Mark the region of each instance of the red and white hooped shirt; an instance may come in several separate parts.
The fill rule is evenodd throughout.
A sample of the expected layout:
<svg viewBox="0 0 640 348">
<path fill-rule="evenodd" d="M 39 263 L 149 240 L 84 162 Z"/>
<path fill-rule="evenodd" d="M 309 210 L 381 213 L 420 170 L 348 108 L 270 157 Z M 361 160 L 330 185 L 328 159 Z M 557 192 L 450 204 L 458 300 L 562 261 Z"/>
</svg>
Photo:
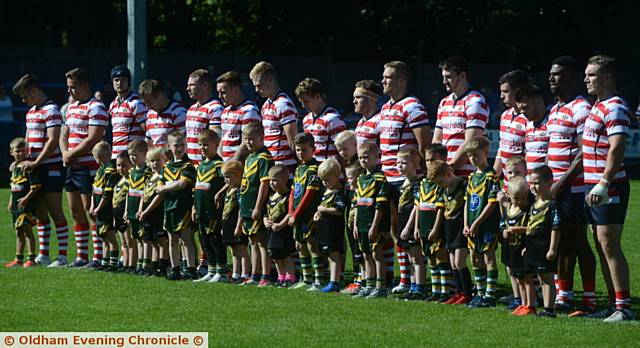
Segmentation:
<svg viewBox="0 0 640 348">
<path fill-rule="evenodd" d="M 485 131 L 490 112 L 484 96 L 479 92 L 474 90 L 470 90 L 456 99 L 453 93 L 441 100 L 438 108 L 437 119 L 435 127 L 442 129 L 442 143 L 447 149 L 448 154 L 447 161 L 451 162 L 465 140 L 465 133 L 467 129 L 476 128 Z M 456 170 L 456 175 L 466 177 L 474 170 L 473 166 L 467 160 L 463 165 Z"/>
<path fill-rule="evenodd" d="M 163 146 L 167 144 L 167 136 L 174 130 L 180 130 L 184 135 L 185 133 L 186 109 L 176 102 L 171 102 L 166 109 L 159 113 L 153 110 L 149 110 L 147 116 L 146 129 L 146 138 L 151 140 L 151 145 L 156 146 Z"/>
<path fill-rule="evenodd" d="M 112 159 L 115 159 L 119 153 L 126 150 L 129 142 L 135 140 L 145 140 L 145 132 L 141 126 L 145 124 L 148 110 L 138 95 L 131 91 L 128 96 L 122 100 L 117 97 L 110 104 L 108 112 L 111 116 L 112 132 Z"/>
<path fill-rule="evenodd" d="M 67 109 L 66 119 L 65 123 L 69 129 L 68 136 L 68 149 L 71 150 L 77 147 L 82 141 L 88 137 L 89 133 L 89 127 L 101 127 L 104 136 L 104 130 L 108 123 L 108 114 L 103 103 L 94 97 L 83 102 L 77 101 L 69 105 Z M 75 159 L 74 168 L 93 171 L 97 170 L 99 166 L 92 155 L 91 150 L 88 151 Z"/>
<path fill-rule="evenodd" d="M 310 112 L 303 118 L 303 131 L 310 134 L 314 137 L 315 145 L 314 158 L 320 162 L 330 158 L 335 158 L 339 155 L 334 142 L 339 133 L 346 129 L 346 126 L 337 110 L 330 106 L 326 106 L 319 115 L 315 116 Z"/>
<path fill-rule="evenodd" d="M 538 122 L 528 121 L 527 124 L 525 140 L 526 142 L 525 147 L 526 153 L 525 157 L 527 165 L 528 172 L 534 169 L 542 166 L 546 164 L 546 159 L 548 151 L 549 141 L 549 135 L 547 131 L 547 124 L 548 116 L 546 116 Z"/>
<path fill-rule="evenodd" d="M 380 121 L 380 112 L 378 111 L 368 118 L 362 116 L 359 121 L 358 121 L 354 131 L 357 141 L 358 146 L 367 141 L 377 143 L 378 141 L 380 132 L 379 131 L 378 125 Z"/>
<path fill-rule="evenodd" d="M 284 126 L 297 122 L 298 116 L 298 112 L 294 103 L 290 97 L 285 92 L 280 92 L 272 99 L 267 99 L 262 106 L 261 111 L 262 122 L 265 134 L 265 146 L 270 152 L 275 164 L 281 164 L 287 166 L 292 175 L 297 163 L 295 153 L 293 150 L 293 144 L 289 144 L 288 139 L 284 130 Z"/>
<path fill-rule="evenodd" d="M 201 132 L 211 126 L 220 126 L 220 116 L 224 108 L 222 102 L 216 98 L 212 98 L 203 104 L 197 102 L 187 109 L 185 125 L 186 129 L 187 151 L 187 155 L 194 165 L 198 165 L 203 158 L 198 141 L 198 137 Z"/>
<path fill-rule="evenodd" d="M 221 114 L 221 123 L 222 135 L 221 139 L 222 151 L 222 158 L 225 162 L 230 159 L 232 159 L 242 142 L 242 129 L 248 124 L 254 122 L 260 122 L 261 118 L 259 110 L 256 104 L 250 100 L 246 100 L 236 106 L 226 106 Z"/>
<path fill-rule="evenodd" d="M 62 126 L 62 115 L 57 105 L 52 100 L 48 100 L 39 106 L 34 106 L 30 108 L 26 115 L 26 138 L 28 151 L 30 160 L 35 160 L 43 150 L 44 146 L 48 139 L 47 131 L 49 128 Z M 61 164 L 62 160 L 59 145 L 56 143 L 56 148 L 52 155 L 41 163 L 46 164 L 50 164 L 54 163 Z"/>
</svg>

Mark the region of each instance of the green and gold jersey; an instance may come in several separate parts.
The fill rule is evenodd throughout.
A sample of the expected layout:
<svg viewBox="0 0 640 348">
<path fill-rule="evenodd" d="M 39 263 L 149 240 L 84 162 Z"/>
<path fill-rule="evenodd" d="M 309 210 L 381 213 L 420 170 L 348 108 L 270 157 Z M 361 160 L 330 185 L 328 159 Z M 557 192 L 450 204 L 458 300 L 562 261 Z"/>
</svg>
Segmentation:
<svg viewBox="0 0 640 348">
<path fill-rule="evenodd" d="M 298 165 L 295 170 L 292 187 L 293 193 L 293 209 L 296 210 L 307 190 L 316 192 L 313 200 L 303 212 L 299 216 L 299 221 L 304 222 L 310 222 L 322 198 L 320 192 L 322 188 L 322 184 L 318 174 L 318 162 L 314 159 L 307 163 L 302 163 Z"/>
<path fill-rule="evenodd" d="M 343 188 L 339 188 L 335 189 L 325 189 L 324 193 L 323 193 L 320 205 L 327 208 L 334 208 L 342 214 L 339 216 L 328 214 L 322 214 L 323 219 L 326 219 L 332 227 L 332 228 L 340 226 L 344 223 L 344 214 L 347 208 L 348 202 L 345 197 L 344 190 Z"/>
<path fill-rule="evenodd" d="M 152 174 L 151 169 L 145 164 L 140 168 L 131 168 L 129 174 L 128 182 L 127 205 L 127 218 L 136 220 L 136 213 L 138 212 L 139 206 L 144 194 L 145 181 L 150 178 Z"/>
<path fill-rule="evenodd" d="M 113 196 L 113 191 L 115 186 L 121 177 L 117 172 L 115 168 L 115 161 L 110 161 L 105 164 L 101 165 L 96 172 L 93 183 L 93 189 L 92 196 L 94 207 L 98 206 L 102 199 L 105 199 L 109 201 L 107 206 L 103 209 L 109 209 L 113 206 L 111 200 Z"/>
<path fill-rule="evenodd" d="M 183 211 L 187 209 L 190 211 L 193 203 L 193 196 L 192 192 L 196 179 L 196 169 L 186 156 L 179 160 L 172 160 L 165 165 L 161 181 L 163 185 L 167 185 L 179 180 L 183 180 L 188 183 L 187 187 L 177 191 L 170 192 L 166 192 L 164 196 L 164 211 L 180 210 Z"/>
<path fill-rule="evenodd" d="M 421 178 L 422 177 L 417 177 L 413 180 L 405 179 L 400 189 L 400 195 L 398 201 L 398 222 L 399 230 L 402 230 L 407 223 L 409 219 L 414 206 L 415 198 L 418 194 Z"/>
<path fill-rule="evenodd" d="M 288 205 L 289 191 L 282 194 L 275 192 L 271 194 L 268 200 L 267 207 L 267 215 L 270 220 L 274 223 L 280 223 L 288 213 Z"/>
<path fill-rule="evenodd" d="M 23 209 L 18 208 L 18 200 L 26 196 L 31 190 L 35 191 L 40 189 L 41 185 L 39 182 L 38 176 L 34 174 L 31 170 L 25 170 L 17 165 L 15 166 L 10 179 L 11 190 L 12 212 L 16 214 L 21 214 L 27 212 L 31 213 L 36 211 L 36 199 L 31 199 Z"/>
<path fill-rule="evenodd" d="M 217 154 L 212 160 L 204 159 L 198 166 L 197 171 L 196 182 L 194 188 L 194 204 L 197 221 L 201 223 L 207 223 L 214 218 L 219 219 L 220 210 L 216 207 L 215 200 L 215 195 L 224 185 L 224 177 L 222 176 L 221 169 L 223 162 Z"/>
<path fill-rule="evenodd" d="M 149 179 L 145 182 L 143 196 L 143 207 L 147 207 L 157 195 L 157 189 L 162 186 L 162 176 L 157 173 L 153 173 Z"/>
<path fill-rule="evenodd" d="M 239 206 L 239 192 L 240 192 L 239 188 L 232 187 L 227 190 L 225 197 L 224 206 L 222 215 L 222 219 L 226 221 L 226 220 L 233 219 L 237 218 Z"/>
<path fill-rule="evenodd" d="M 259 188 L 262 182 L 269 180 L 268 171 L 273 165 L 273 160 L 268 150 L 264 147 L 257 152 L 249 154 L 245 161 L 244 169 L 240 191 L 240 215 L 244 218 L 250 218 L 253 210 L 255 208 L 258 197 Z"/>
<path fill-rule="evenodd" d="M 414 203 L 418 210 L 418 226 L 421 234 L 428 234 L 433 228 L 436 218 L 438 208 L 443 208 L 444 204 L 442 198 L 442 189 L 436 184 L 432 182 L 427 178 L 423 178 L 420 183 L 418 191 L 416 195 Z"/>
<path fill-rule="evenodd" d="M 120 177 L 120 180 L 116 184 L 113 191 L 112 205 L 114 208 L 118 207 L 123 209 L 125 205 L 126 199 L 128 192 L 128 178 L 124 177 Z"/>
<path fill-rule="evenodd" d="M 459 178 L 457 182 L 451 187 L 441 191 L 441 201 L 444 207 L 444 218 L 447 220 L 453 220 L 460 217 L 461 219 L 464 206 L 467 182 L 464 178 Z"/>
<path fill-rule="evenodd" d="M 388 194 L 388 183 L 383 173 L 377 170 L 371 173 L 361 174 L 357 180 L 357 186 L 355 191 L 357 212 L 356 217 L 356 223 L 359 233 L 368 233 L 374 219 L 376 210 L 380 210 L 382 214 L 382 218 L 378 228 L 378 233 L 385 233 L 390 231 L 390 212 Z"/>
<path fill-rule="evenodd" d="M 497 202 L 497 194 L 500 190 L 500 183 L 493 168 L 489 167 L 483 172 L 475 171 L 469 175 L 465 198 L 466 202 L 467 222 L 469 226 L 479 217 L 482 212 L 489 204 Z M 492 229 L 495 225 L 497 232 L 497 225 L 499 221 L 499 215 L 497 209 L 482 223 L 482 230 Z"/>
<path fill-rule="evenodd" d="M 356 203 L 355 190 L 346 190 L 346 196 L 347 204 L 345 208 L 345 226 L 348 233 L 352 233 L 353 229 L 353 225 L 355 221 Z"/>
</svg>

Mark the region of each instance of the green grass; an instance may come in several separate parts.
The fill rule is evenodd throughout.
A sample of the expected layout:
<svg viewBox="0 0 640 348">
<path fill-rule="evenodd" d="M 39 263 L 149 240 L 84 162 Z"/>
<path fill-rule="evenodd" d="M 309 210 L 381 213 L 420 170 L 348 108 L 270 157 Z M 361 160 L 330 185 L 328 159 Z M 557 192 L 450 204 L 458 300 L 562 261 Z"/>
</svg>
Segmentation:
<svg viewBox="0 0 640 348">
<path fill-rule="evenodd" d="M 447 346 L 452 344 L 473 345 L 539 346 L 546 343 L 555 346 L 640 346 L 640 322 L 608 325 L 596 320 L 574 319 L 561 316 L 554 320 L 512 317 L 503 308 L 475 310 L 429 303 L 408 303 L 389 300 L 356 300 L 340 295 L 327 295 L 272 288 L 260 289 L 221 284 L 217 285 L 171 282 L 161 279 L 80 270 L 35 268 L 31 269 L 0 269 L 0 329 L 6 331 L 208 331 L 211 346 L 247 346 L 252 345 L 275 346 Z M 634 182 L 623 243 L 631 271 L 631 294 L 639 294 L 640 284 L 635 276 L 640 268 L 640 200 L 640 182 Z M 0 215 L 0 263 L 9 262 L 14 256 L 15 240 L 8 212 Z M 599 303 L 603 301 L 604 284 L 598 268 Z M 506 292 L 507 280 L 502 267 L 499 286 Z M 1 189 L 0 201 L 7 201 L 9 192 Z M 640 310 L 638 297 L 634 297 L 633 304 L 636 311 Z M 69 256 L 75 255 L 71 240 Z M 580 280 L 576 275 L 576 287 L 580 290 Z M 57 244 L 52 235 L 52 247 Z"/>
</svg>

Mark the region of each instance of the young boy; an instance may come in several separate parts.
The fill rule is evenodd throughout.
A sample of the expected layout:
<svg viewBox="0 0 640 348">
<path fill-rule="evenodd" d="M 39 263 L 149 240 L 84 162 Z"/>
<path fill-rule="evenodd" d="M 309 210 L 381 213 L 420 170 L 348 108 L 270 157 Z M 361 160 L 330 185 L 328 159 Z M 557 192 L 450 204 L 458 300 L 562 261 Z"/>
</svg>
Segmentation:
<svg viewBox="0 0 640 348">
<path fill-rule="evenodd" d="M 241 233 L 241 219 L 239 219 L 239 197 L 243 171 L 243 163 L 237 160 L 229 160 L 222 165 L 221 171 L 228 189 L 225 194 L 224 205 L 222 216 L 222 223 L 223 241 L 225 245 L 231 247 L 232 261 L 232 276 L 231 283 L 236 284 L 242 284 L 250 278 L 249 272 L 250 264 L 247 247 L 249 238 Z"/>
<path fill-rule="evenodd" d="M 104 242 L 104 251 L 103 264 L 98 268 L 107 271 L 116 271 L 119 258 L 119 248 L 113 224 L 113 209 L 112 200 L 114 187 L 121 178 L 114 167 L 115 163 L 111 159 L 111 146 L 105 141 L 101 141 L 95 145 L 92 151 L 93 156 L 100 166 L 95 175 L 93 185 L 93 192 L 89 211 L 91 215 L 95 217 L 98 235 Z"/>
<path fill-rule="evenodd" d="M 116 157 L 116 171 L 120 176 L 120 180 L 114 185 L 112 202 L 113 212 L 113 225 L 116 231 L 120 232 L 121 250 L 121 265 L 120 262 L 117 271 L 122 271 L 124 265 L 128 264 L 128 256 L 127 254 L 128 248 L 125 237 L 127 226 L 124 217 L 126 211 L 125 206 L 128 193 L 128 182 L 129 172 L 131 168 L 131 163 L 128 152 L 126 150 L 119 153 Z"/>
<path fill-rule="evenodd" d="M 270 186 L 274 193 L 269 198 L 267 205 L 267 213 L 263 219 L 264 225 L 269 233 L 269 240 L 268 242 L 269 254 L 275 263 L 278 276 L 276 286 L 281 287 L 289 287 L 296 282 L 295 271 L 295 267 L 291 255 L 295 249 L 292 229 L 288 224 L 289 173 L 288 169 L 285 165 L 279 164 L 274 166 L 269 170 Z"/>
<path fill-rule="evenodd" d="M 267 233 L 264 228 L 262 216 L 269 192 L 269 178 L 268 174 L 269 168 L 273 166 L 273 161 L 271 155 L 264 145 L 264 129 L 261 123 L 253 122 L 243 128 L 243 136 L 246 146 L 250 153 L 246 158 L 240 194 L 240 215 L 243 225 L 242 233 L 249 237 L 251 248 L 252 278 L 244 284 L 249 285 L 256 283 L 261 287 L 270 285 L 269 278 L 272 266 L 267 247 Z"/>
<path fill-rule="evenodd" d="M 505 222 L 504 215 L 510 203 L 510 198 L 508 194 L 508 187 L 506 183 L 510 180 L 516 177 L 520 177 L 524 178 L 527 174 L 526 160 L 521 156 L 517 155 L 509 158 L 504 165 L 504 169 L 503 172 L 505 180 L 505 184 L 497 196 L 500 209 L 503 216 L 501 223 L 504 228 L 505 226 Z M 505 240 L 502 241 L 502 262 L 505 263 L 509 275 L 512 288 L 512 295 L 503 297 L 498 301 L 507 304 L 507 309 L 513 310 L 522 305 L 522 298 L 519 289 L 517 278 L 513 276 L 509 266 L 504 258 L 507 252 L 506 248 Z"/>
<path fill-rule="evenodd" d="M 380 151 L 375 143 L 365 142 L 359 146 L 358 151 L 359 162 L 366 172 L 358 177 L 356 191 L 357 204 L 354 231 L 354 238 L 358 240 L 365 259 L 366 285 L 354 297 L 378 298 L 387 296 L 385 276 L 386 272 L 383 251 L 383 245 L 390 236 L 390 212 L 387 182 L 385 176 L 380 170 L 378 164 L 378 158 Z"/>
<path fill-rule="evenodd" d="M 6 268 L 27 267 L 31 267 L 36 266 L 35 259 L 36 242 L 32 230 L 35 219 L 34 215 L 36 207 L 34 198 L 37 194 L 41 187 L 37 178 L 30 170 L 25 170 L 21 168 L 20 163 L 27 159 L 27 144 L 24 138 L 15 138 L 10 143 L 10 153 L 14 160 L 14 164 L 11 179 L 11 196 L 9 201 L 8 210 L 12 213 L 13 222 L 16 233 L 16 256 L 15 260 L 5 265 Z M 28 260 L 24 263 L 24 256 L 25 240 L 28 240 Z"/>
<path fill-rule="evenodd" d="M 355 187 L 357 187 L 357 178 L 365 172 L 358 162 L 345 167 L 345 173 L 347 185 L 346 190 L 346 199 L 347 203 L 345 210 L 345 231 L 347 235 L 347 240 L 349 241 L 352 258 L 353 274 L 353 282 L 340 292 L 353 295 L 357 293 L 362 286 L 364 274 L 364 262 L 362 253 L 359 247 L 358 241 L 354 239 L 353 232 L 355 221 L 356 202 L 355 195 Z"/>
<path fill-rule="evenodd" d="M 196 177 L 196 171 L 186 155 L 186 138 L 182 131 L 176 130 L 168 134 L 168 147 L 171 154 L 170 161 L 165 165 L 160 186 L 156 190 L 159 195 L 164 195 L 164 228 L 169 235 L 169 251 L 172 270 L 167 277 L 168 280 L 178 280 L 182 279 L 193 280 L 198 278 L 195 267 L 196 257 L 196 252 L 191 223 L 191 209 L 193 202 L 192 192 Z M 180 250 L 186 261 L 187 267 L 183 274 L 180 273 Z M 179 242 L 182 242 L 182 249 Z"/>
<path fill-rule="evenodd" d="M 520 304 L 513 310 L 512 314 L 517 315 L 526 315 L 531 313 L 535 313 L 535 291 L 531 277 L 531 271 L 524 262 L 523 251 L 525 247 L 525 236 L 529 218 L 528 214 L 531 206 L 532 201 L 529 188 L 525 178 L 517 176 L 509 178 L 508 191 L 509 201 L 503 211 L 504 227 L 503 236 L 505 240 L 503 250 L 503 261 L 508 267 L 511 277 L 515 278 L 518 289 L 517 295 L 521 296 Z"/>
<path fill-rule="evenodd" d="M 168 245 L 167 233 L 163 227 L 164 214 L 163 207 L 163 196 L 158 194 L 157 190 L 162 184 L 162 178 L 167 159 L 165 153 L 165 148 L 161 147 L 154 147 L 147 153 L 147 165 L 152 169 L 153 173 L 145 183 L 143 197 L 141 201 L 137 216 L 142 225 L 142 234 L 145 247 L 144 254 L 147 261 L 142 263 L 146 275 L 152 275 L 162 277 L 166 277 L 169 264 Z M 150 268 L 147 264 L 151 261 Z"/>
<path fill-rule="evenodd" d="M 147 143 L 141 140 L 134 140 L 128 144 L 128 151 L 132 166 L 129 172 L 128 185 L 128 192 L 125 207 L 125 216 L 124 218 L 128 225 L 128 229 L 125 235 L 125 240 L 128 247 L 127 253 L 128 257 L 128 264 L 124 265 L 127 272 L 138 274 L 142 272 L 142 266 L 143 244 L 140 238 L 140 232 L 142 228 L 140 222 L 136 216 L 139 210 L 140 202 L 143 199 L 145 183 L 152 175 L 151 169 L 147 166 L 146 159 L 148 148 Z"/>
<path fill-rule="evenodd" d="M 476 288 L 476 295 L 467 306 L 473 308 L 482 307 L 496 307 L 495 296 L 498 272 L 495 253 L 499 235 L 499 209 L 497 209 L 497 194 L 500 189 L 499 181 L 494 170 L 488 163 L 488 156 L 490 144 L 488 139 L 484 137 L 476 137 L 465 145 L 464 150 L 474 168 L 468 179 L 468 183 L 465 197 L 464 226 L 463 234 L 467 237 L 468 245 L 473 262 Z"/>
<path fill-rule="evenodd" d="M 313 216 L 321 200 L 321 183 L 317 174 L 318 168 L 318 163 L 314 157 L 314 137 L 308 133 L 299 133 L 294 140 L 295 150 L 300 163 L 295 171 L 292 188 L 289 199 L 289 226 L 292 226 L 297 249 L 300 256 L 303 275 L 302 281 L 298 282 L 292 289 L 308 289 L 312 291 L 316 291 L 322 288 L 321 278 L 323 277 L 324 268 L 321 250 L 314 238 L 315 226 Z"/>
<path fill-rule="evenodd" d="M 325 293 L 340 291 L 340 277 L 342 270 L 342 258 L 341 256 L 344 252 L 344 216 L 346 201 L 343 188 L 340 179 L 342 173 L 342 169 L 339 163 L 336 159 L 329 159 L 320 164 L 318 170 L 318 174 L 325 188 L 322 198 L 313 219 L 316 225 L 316 239 L 321 246 L 324 254 L 328 255 L 330 271 L 330 282 L 320 290 Z"/>
<path fill-rule="evenodd" d="M 227 282 L 226 270 L 227 258 L 226 249 L 222 241 L 221 220 L 222 211 L 215 203 L 214 196 L 224 185 L 224 179 L 221 172 L 222 160 L 217 154 L 220 138 L 216 132 L 206 128 L 198 136 L 198 142 L 203 158 L 197 169 L 197 179 L 194 189 L 194 203 L 192 211 L 192 219 L 197 225 L 201 241 L 207 257 L 208 273 L 196 282 Z"/>
<path fill-rule="evenodd" d="M 470 273 L 466 264 L 466 260 L 468 255 L 467 242 L 463 234 L 463 214 L 467 184 L 464 178 L 456 176 L 453 169 L 446 163 L 440 160 L 436 160 L 428 164 L 427 169 L 427 177 L 429 180 L 442 188 L 441 195 L 441 201 L 444 206 L 444 211 L 443 232 L 445 243 L 445 247 L 448 251 L 450 263 L 453 269 L 453 276 L 456 287 L 456 293 L 441 303 L 450 304 L 467 304 L 471 299 L 471 291 L 472 287 Z"/>
<path fill-rule="evenodd" d="M 560 234 L 557 228 L 560 222 L 555 203 L 552 199 L 552 195 L 550 189 L 553 182 L 553 175 L 551 170 L 548 166 L 544 165 L 532 170 L 529 176 L 529 184 L 535 200 L 531 207 L 525 241 L 524 258 L 526 264 L 533 272 L 537 274 L 542 286 L 544 309 L 537 316 L 555 318 L 555 300 L 556 292 L 553 275 L 557 270 L 557 253 Z"/>
<path fill-rule="evenodd" d="M 408 252 L 411 264 L 407 268 L 413 267 L 413 275 L 409 291 L 399 299 L 408 301 L 413 300 L 424 300 L 426 297 L 426 277 L 424 257 L 420 245 L 415 237 L 416 226 L 415 219 L 416 210 L 415 205 L 415 197 L 418 196 L 422 174 L 417 173 L 420 167 L 421 159 L 420 152 L 414 147 L 405 147 L 398 152 L 397 159 L 397 164 L 398 170 L 405 178 L 400 190 L 400 194 L 398 200 L 398 226 L 396 230 L 401 232 L 397 240 L 397 245 Z"/>
<path fill-rule="evenodd" d="M 442 189 L 426 177 L 421 180 L 415 203 L 416 207 L 415 230 L 414 238 L 420 243 L 423 255 L 428 257 L 430 269 L 432 292 L 427 301 L 445 301 L 449 296 L 451 285 L 452 270 L 442 231 L 444 215 L 444 205 L 441 200 Z M 425 150 L 425 164 L 427 165 L 436 160 L 444 161 L 447 157 L 447 150 L 444 145 L 436 143 Z"/>
<path fill-rule="evenodd" d="M 340 157 L 340 161 L 345 172 L 344 174 L 346 178 L 348 168 L 361 168 L 358 162 L 357 151 L 357 138 L 355 133 L 350 130 L 346 130 L 339 133 L 335 142 Z M 353 237 L 353 225 L 350 229 L 348 223 L 345 223 L 345 232 L 351 250 L 353 270 L 354 282 L 345 288 L 349 294 L 359 289 L 362 281 L 361 276 L 361 272 L 363 263 L 362 254 L 359 248 L 358 243 Z M 360 173 L 352 173 L 352 181 L 347 180 L 345 187 L 347 197 L 347 202 L 351 202 L 352 195 L 357 177 Z M 345 216 L 348 217 L 351 204 L 347 204 L 345 208 Z M 344 269 L 346 253 L 341 254 Z"/>
</svg>

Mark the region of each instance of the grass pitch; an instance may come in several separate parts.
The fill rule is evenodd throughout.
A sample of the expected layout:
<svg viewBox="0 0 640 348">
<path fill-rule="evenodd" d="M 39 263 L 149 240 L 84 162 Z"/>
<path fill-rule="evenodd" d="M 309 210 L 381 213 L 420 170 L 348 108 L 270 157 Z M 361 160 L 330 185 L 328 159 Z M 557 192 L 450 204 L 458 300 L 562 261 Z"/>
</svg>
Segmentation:
<svg viewBox="0 0 640 348">
<path fill-rule="evenodd" d="M 211 346 L 403 346 L 449 346 L 454 343 L 469 346 L 491 345 L 506 346 L 640 346 L 640 322 L 617 324 L 605 324 L 598 320 L 577 319 L 560 316 L 554 320 L 528 317 L 513 317 L 501 306 L 494 309 L 469 309 L 423 302 L 400 302 L 392 300 L 356 300 L 344 295 L 310 293 L 287 289 L 243 287 L 226 284 L 196 284 L 189 282 L 170 282 L 163 279 L 71 269 L 4 269 L 0 269 L 0 331 L 207 331 Z M 623 239 L 624 250 L 630 266 L 632 296 L 640 292 L 640 282 L 637 277 L 640 264 L 640 183 L 634 181 Z M 0 265 L 14 259 L 15 237 L 12 229 L 10 214 L 3 212 L 0 216 Z M 604 284 L 598 267 L 597 291 L 599 304 L 604 303 Z M 503 267 L 500 267 L 499 287 L 505 294 L 509 284 Z M 9 190 L 0 190 L 0 201 L 8 201 Z M 74 242 L 69 240 L 69 260 L 75 255 Z M 581 284 L 576 269 L 576 289 L 580 298 Z M 640 312 L 638 296 L 633 298 L 634 311 Z M 57 256 L 54 232 L 51 254 Z"/>
</svg>

